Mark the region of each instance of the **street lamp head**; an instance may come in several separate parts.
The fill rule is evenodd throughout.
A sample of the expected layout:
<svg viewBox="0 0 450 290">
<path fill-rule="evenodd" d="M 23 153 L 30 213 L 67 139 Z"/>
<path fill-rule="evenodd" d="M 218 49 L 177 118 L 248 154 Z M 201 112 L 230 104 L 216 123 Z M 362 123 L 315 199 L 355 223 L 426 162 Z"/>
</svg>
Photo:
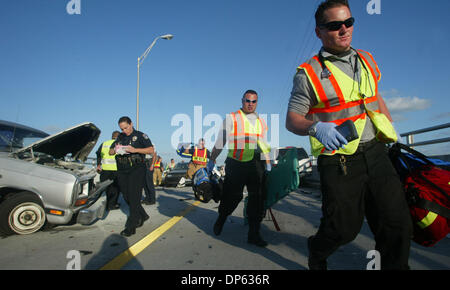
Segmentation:
<svg viewBox="0 0 450 290">
<path fill-rule="evenodd" d="M 170 34 L 168 34 L 160 36 L 160 38 L 169 40 L 173 38 L 174 36 Z"/>
</svg>

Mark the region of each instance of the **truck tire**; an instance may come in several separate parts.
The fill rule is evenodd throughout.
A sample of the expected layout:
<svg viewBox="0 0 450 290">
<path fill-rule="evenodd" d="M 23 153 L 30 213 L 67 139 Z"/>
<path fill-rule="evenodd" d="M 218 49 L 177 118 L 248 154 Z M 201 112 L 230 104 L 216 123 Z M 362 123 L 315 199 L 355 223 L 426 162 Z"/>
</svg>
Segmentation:
<svg viewBox="0 0 450 290">
<path fill-rule="evenodd" d="M 35 194 L 28 192 L 20 192 L 8 195 L 0 205 L 0 234 L 7 235 L 17 234 L 22 235 L 34 233 L 43 227 L 46 220 L 46 216 L 40 199 Z"/>
</svg>

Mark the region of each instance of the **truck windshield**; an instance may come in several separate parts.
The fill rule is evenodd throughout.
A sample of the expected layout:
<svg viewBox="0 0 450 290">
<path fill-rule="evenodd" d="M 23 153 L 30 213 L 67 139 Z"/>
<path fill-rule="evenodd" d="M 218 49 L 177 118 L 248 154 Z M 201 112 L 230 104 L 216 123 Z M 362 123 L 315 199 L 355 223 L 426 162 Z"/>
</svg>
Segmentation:
<svg viewBox="0 0 450 290">
<path fill-rule="evenodd" d="M 11 152 L 29 145 L 43 138 L 49 135 L 41 131 L 30 128 L 9 125 L 7 124 L 0 124 L 0 151 L 5 152 Z"/>
</svg>

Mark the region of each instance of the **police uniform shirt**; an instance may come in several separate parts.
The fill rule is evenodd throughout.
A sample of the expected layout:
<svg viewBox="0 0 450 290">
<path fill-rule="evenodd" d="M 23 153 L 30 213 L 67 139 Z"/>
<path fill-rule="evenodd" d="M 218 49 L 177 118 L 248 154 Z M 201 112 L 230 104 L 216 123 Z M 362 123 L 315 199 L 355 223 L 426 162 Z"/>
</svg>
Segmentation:
<svg viewBox="0 0 450 290">
<path fill-rule="evenodd" d="M 153 145 L 151 141 L 147 135 L 139 131 L 135 130 L 133 130 L 133 131 L 128 137 L 127 135 L 123 133 L 119 134 L 118 138 L 113 143 L 110 148 L 114 149 L 116 145 L 117 144 L 125 146 L 131 146 L 135 148 L 144 148 L 153 147 Z"/>
</svg>

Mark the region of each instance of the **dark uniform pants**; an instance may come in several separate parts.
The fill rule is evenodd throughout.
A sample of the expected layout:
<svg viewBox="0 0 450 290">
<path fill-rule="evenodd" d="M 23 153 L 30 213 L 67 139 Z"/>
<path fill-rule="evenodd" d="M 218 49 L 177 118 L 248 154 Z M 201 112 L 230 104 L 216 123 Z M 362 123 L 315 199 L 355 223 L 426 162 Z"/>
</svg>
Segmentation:
<svg viewBox="0 0 450 290">
<path fill-rule="evenodd" d="M 100 182 L 102 182 L 109 179 L 109 180 L 113 180 L 113 183 L 106 188 L 107 204 L 107 208 L 111 209 L 115 207 L 118 202 L 119 192 L 120 192 L 117 179 L 117 171 L 106 170 L 102 170 L 100 174 Z"/>
<path fill-rule="evenodd" d="M 310 257 L 320 260 L 324 260 L 340 246 L 350 242 L 355 239 L 361 228 L 365 215 L 376 242 L 376 250 L 380 252 L 382 269 L 408 269 L 408 263 L 412 225 L 401 182 L 387 155 L 385 146 L 377 142 L 362 152 L 346 157 L 347 174 L 345 176 L 339 162 L 340 155 L 328 156 L 319 156 L 318 165 L 320 173 L 322 194 L 323 194 L 321 223 L 318 232 L 312 240 Z"/>
<path fill-rule="evenodd" d="M 219 214 L 222 216 L 228 216 L 234 211 L 243 197 L 243 192 L 244 186 L 247 186 L 248 195 L 247 214 L 249 222 L 261 222 L 264 216 L 264 203 L 265 197 L 262 188 L 262 183 L 264 172 L 264 167 L 262 162 L 255 156 L 254 160 L 247 162 L 242 162 L 229 158 L 226 159 L 225 176 L 222 199 L 219 206 Z"/>
<path fill-rule="evenodd" d="M 135 228 L 144 218 L 148 217 L 144 209 L 141 204 L 142 192 L 143 188 L 145 184 L 145 177 L 146 173 L 144 164 L 135 166 L 128 170 L 118 171 L 118 180 L 119 186 L 129 206 L 129 215 L 125 227 L 128 228 Z"/>
<path fill-rule="evenodd" d="M 151 202 L 156 202 L 156 195 L 155 188 L 153 180 L 154 171 L 152 169 L 151 172 L 149 166 L 146 165 L 145 172 L 146 170 L 146 176 L 145 180 L 146 180 L 144 188 L 145 196 L 146 201 Z"/>
</svg>

